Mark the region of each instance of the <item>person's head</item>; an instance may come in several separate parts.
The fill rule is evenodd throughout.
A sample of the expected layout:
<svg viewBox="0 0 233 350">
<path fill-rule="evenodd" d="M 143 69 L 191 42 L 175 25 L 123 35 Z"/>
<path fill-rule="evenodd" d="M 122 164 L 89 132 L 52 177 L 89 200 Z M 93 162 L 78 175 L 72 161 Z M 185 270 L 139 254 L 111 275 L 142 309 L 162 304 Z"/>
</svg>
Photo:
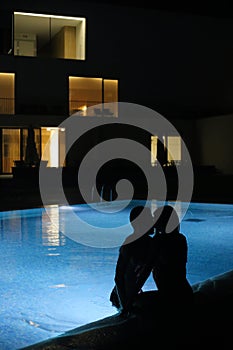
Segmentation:
<svg viewBox="0 0 233 350">
<path fill-rule="evenodd" d="M 129 217 L 131 224 L 132 224 L 135 219 L 141 214 L 144 208 L 143 206 L 137 206 L 133 208 L 132 209 L 130 213 L 130 217 Z"/>
<path fill-rule="evenodd" d="M 152 234 L 153 227 L 153 223 L 151 211 L 149 207 L 140 206 L 136 206 L 131 210 L 129 219 L 131 224 L 134 229 L 134 231 L 138 232 L 143 235 L 145 233 Z"/>
<path fill-rule="evenodd" d="M 179 232 L 180 228 L 179 218 L 177 214 L 177 213 L 173 207 L 169 205 L 165 205 L 155 210 L 153 217 L 154 217 L 154 222 L 155 222 L 154 226 L 156 230 L 156 233 L 166 233 Z"/>
</svg>

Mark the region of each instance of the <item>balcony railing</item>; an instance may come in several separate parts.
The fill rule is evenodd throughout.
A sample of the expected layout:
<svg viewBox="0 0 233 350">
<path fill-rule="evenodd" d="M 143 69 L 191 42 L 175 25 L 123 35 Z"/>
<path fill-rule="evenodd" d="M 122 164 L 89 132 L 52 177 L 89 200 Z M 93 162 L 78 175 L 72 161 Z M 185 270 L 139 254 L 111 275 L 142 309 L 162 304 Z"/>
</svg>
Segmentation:
<svg viewBox="0 0 233 350">
<path fill-rule="evenodd" d="M 0 114 L 7 114 L 11 115 L 15 114 L 15 99 L 13 98 L 0 98 Z"/>
<path fill-rule="evenodd" d="M 102 108 L 98 106 L 98 107 L 95 105 L 99 105 L 103 102 L 99 101 L 86 101 L 74 100 L 70 100 L 69 103 L 69 114 L 71 115 L 77 112 L 79 112 L 80 117 L 81 116 L 100 116 L 117 117 L 117 111 L 115 111 L 109 108 Z"/>
</svg>

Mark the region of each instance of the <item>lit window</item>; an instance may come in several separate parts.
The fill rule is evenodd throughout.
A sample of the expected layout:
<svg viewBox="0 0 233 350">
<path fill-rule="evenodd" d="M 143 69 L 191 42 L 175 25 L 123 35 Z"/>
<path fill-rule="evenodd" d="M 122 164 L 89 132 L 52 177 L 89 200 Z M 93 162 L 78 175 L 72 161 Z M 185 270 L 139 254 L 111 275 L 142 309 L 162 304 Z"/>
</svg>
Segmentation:
<svg viewBox="0 0 233 350">
<path fill-rule="evenodd" d="M 181 160 L 181 137 L 179 136 L 168 136 L 167 139 L 167 150 L 168 148 L 167 156 L 168 164 L 177 163 L 179 163 Z"/>
<path fill-rule="evenodd" d="M 14 114 L 15 112 L 15 74 L 13 73 L 0 73 L 0 114 Z"/>
<path fill-rule="evenodd" d="M 66 165 L 62 163 L 65 158 L 65 130 L 61 128 L 51 127 L 47 128 L 43 127 L 42 129 L 41 127 L 41 143 L 42 155 L 41 159 L 48 162 L 46 167 L 54 167 L 56 168 L 61 166 L 62 167 Z"/>
<path fill-rule="evenodd" d="M 39 14 L 15 12 L 14 15 L 14 55 L 23 56 L 35 56 L 70 59 L 85 60 L 85 48 L 86 26 L 86 22 L 85 18 L 68 17 Z"/>
<path fill-rule="evenodd" d="M 110 108 L 99 108 L 99 104 L 114 102 L 118 102 L 118 81 L 114 80 L 98 78 L 73 77 L 69 77 L 69 114 L 71 115 L 77 112 L 82 116 L 112 116 L 114 117 L 118 115 L 117 104 L 110 105 Z"/>
<path fill-rule="evenodd" d="M 179 164 L 181 161 L 181 137 L 179 136 L 163 136 L 162 141 L 158 141 L 158 137 L 154 135 L 155 136 L 151 136 L 151 165 L 153 166 L 157 165 L 158 161 L 161 165 L 168 165 Z"/>
<path fill-rule="evenodd" d="M 156 165 L 157 159 L 157 141 L 158 137 L 156 136 L 151 136 L 151 165 L 154 166 Z"/>
<path fill-rule="evenodd" d="M 20 129 L 2 129 L 2 173 L 10 173 L 12 172 L 12 168 L 15 164 L 14 163 L 15 160 L 19 160 L 20 158 Z"/>
</svg>

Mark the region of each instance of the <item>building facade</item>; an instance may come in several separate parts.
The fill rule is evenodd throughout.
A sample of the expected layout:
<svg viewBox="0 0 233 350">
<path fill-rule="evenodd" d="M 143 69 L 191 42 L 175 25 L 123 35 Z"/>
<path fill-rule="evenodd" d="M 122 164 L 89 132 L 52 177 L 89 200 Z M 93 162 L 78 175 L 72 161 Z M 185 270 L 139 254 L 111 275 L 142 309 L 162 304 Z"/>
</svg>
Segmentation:
<svg viewBox="0 0 233 350">
<path fill-rule="evenodd" d="M 127 102 L 142 105 L 155 110 L 173 123 L 180 135 L 163 135 L 163 140 L 167 150 L 166 165 L 182 163 L 182 153 L 181 136 L 186 144 L 195 165 L 213 165 L 229 173 L 233 171 L 232 166 L 224 157 L 214 157 L 211 149 L 218 153 L 213 139 L 209 138 L 207 146 L 208 125 L 214 116 L 213 131 L 225 142 L 225 131 L 221 134 L 219 130 L 218 115 L 227 111 L 216 107 L 215 112 L 211 103 L 213 95 L 205 92 L 205 98 L 199 98 L 206 89 L 195 79 L 196 71 L 191 70 L 197 64 L 200 78 L 205 68 L 193 55 L 203 44 L 203 31 L 210 27 L 214 29 L 215 20 L 181 14 L 175 14 L 124 6 L 68 0 L 59 2 L 51 1 L 42 1 L 32 4 L 27 1 L 12 1 L 2 2 L 0 8 L 0 174 L 12 174 L 12 168 L 25 164 L 28 134 L 30 129 L 34 130 L 35 144 L 39 159 L 46 161 L 48 167 L 74 166 L 82 157 L 85 147 L 98 143 L 100 133 L 95 133 L 80 143 L 71 156 L 67 157 L 65 165 L 61 160 L 66 152 L 66 130 L 59 125 L 70 116 L 77 112 L 77 118 L 119 118 L 117 107 L 99 108 L 101 104 L 116 102 Z M 147 136 L 146 143 L 151 152 L 150 166 L 155 166 L 157 162 L 157 146 L 158 136 L 156 132 Z M 226 131 L 232 126 L 232 118 L 223 116 L 227 124 Z M 227 139 L 224 149 L 232 146 L 231 138 Z M 128 130 L 129 134 L 133 138 L 134 130 Z M 189 34 L 193 34 L 191 40 L 186 41 Z M 187 71 L 190 75 L 188 80 L 187 74 L 181 73 Z M 184 86 L 188 81 L 191 87 Z M 224 33 L 224 27 L 219 35 Z M 50 141 L 50 146 L 44 149 Z"/>
</svg>

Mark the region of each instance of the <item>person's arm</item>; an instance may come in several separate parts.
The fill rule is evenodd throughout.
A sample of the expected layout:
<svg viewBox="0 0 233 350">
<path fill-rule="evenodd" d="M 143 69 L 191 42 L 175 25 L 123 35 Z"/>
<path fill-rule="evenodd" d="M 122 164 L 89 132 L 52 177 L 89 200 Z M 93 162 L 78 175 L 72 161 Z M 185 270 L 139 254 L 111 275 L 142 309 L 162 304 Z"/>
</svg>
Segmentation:
<svg viewBox="0 0 233 350">
<path fill-rule="evenodd" d="M 144 247 L 142 244 L 139 248 L 144 249 L 144 253 L 141 259 L 141 260 L 138 261 L 138 265 L 135 270 L 136 276 L 136 288 L 139 290 L 143 289 L 142 288 L 149 276 L 152 271 L 153 265 L 154 267 L 154 262 L 155 258 L 154 257 L 153 238 L 152 238 L 148 236 L 144 238 Z"/>
<path fill-rule="evenodd" d="M 159 287 L 159 272 L 161 264 L 160 257 L 161 243 L 161 239 L 163 238 L 161 233 L 156 232 L 152 240 L 151 248 L 149 254 L 149 263 L 152 267 L 152 273 L 154 281 L 158 290 Z"/>
<path fill-rule="evenodd" d="M 125 253 L 125 249 L 126 249 L 123 245 L 120 249 L 116 267 L 115 278 L 116 289 L 120 305 L 120 309 L 124 310 L 128 310 L 128 305 L 126 296 L 125 285 L 125 280 L 124 282 L 127 263 L 127 258 Z"/>
</svg>

